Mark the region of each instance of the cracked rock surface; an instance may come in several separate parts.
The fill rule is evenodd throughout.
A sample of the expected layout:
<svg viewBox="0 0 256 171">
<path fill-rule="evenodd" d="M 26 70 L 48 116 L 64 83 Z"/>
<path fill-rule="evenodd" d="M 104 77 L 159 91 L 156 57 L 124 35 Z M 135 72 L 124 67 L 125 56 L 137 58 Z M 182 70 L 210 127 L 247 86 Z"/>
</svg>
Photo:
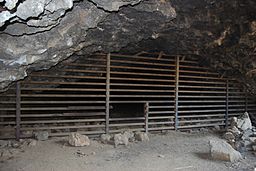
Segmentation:
<svg viewBox="0 0 256 171">
<path fill-rule="evenodd" d="M 28 19 L 23 22 L 16 22 L 14 21 L 3 30 L 0 35 L 0 88 L 3 88 L 13 81 L 24 78 L 27 74 L 27 70 L 35 70 L 46 69 L 77 52 L 84 54 L 90 54 L 99 51 L 117 51 L 121 48 L 125 47 L 129 43 L 135 43 L 151 36 L 154 32 L 158 32 L 163 27 L 165 23 L 170 21 L 176 16 L 176 12 L 170 3 L 154 0 L 146 1 L 142 3 L 138 1 L 102 1 L 98 4 L 87 1 L 81 1 L 74 3 L 69 0 L 50 0 L 39 0 L 41 1 L 26 0 L 18 6 L 17 10 L 14 14 L 20 18 L 17 20 Z M 31 6 L 33 3 L 36 7 L 31 10 L 23 10 L 19 13 L 18 8 L 28 8 L 28 2 Z M 136 7 L 130 6 L 121 7 L 128 4 L 133 5 L 139 3 Z M 107 11 L 97 6 L 102 6 L 106 7 Z M 110 10 L 119 10 L 118 12 L 109 12 Z M 29 19 L 29 14 L 33 18 Z"/>
<path fill-rule="evenodd" d="M 256 82 L 255 76 L 256 72 L 256 2 L 253 0 L 235 0 L 231 1 L 227 0 L 220 1 L 210 0 L 155 0 L 26 0 L 22 1 L 12 0 L 0 0 L 0 89 L 4 88 L 14 81 L 24 78 L 30 71 L 46 69 L 71 56 L 80 55 L 86 56 L 98 51 L 105 52 L 117 52 L 119 51 L 133 53 L 141 51 L 162 51 L 173 55 L 177 54 L 194 55 L 200 56 L 203 63 L 207 63 L 219 72 L 229 76 L 237 78 L 251 88 L 252 92 L 255 92 Z"/>
</svg>

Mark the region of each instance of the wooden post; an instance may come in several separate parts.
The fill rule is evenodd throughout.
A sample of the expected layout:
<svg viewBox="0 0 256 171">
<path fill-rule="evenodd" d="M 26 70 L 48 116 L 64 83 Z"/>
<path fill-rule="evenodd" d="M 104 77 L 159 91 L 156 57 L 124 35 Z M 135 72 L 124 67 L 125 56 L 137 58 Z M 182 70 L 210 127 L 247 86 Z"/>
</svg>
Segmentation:
<svg viewBox="0 0 256 171">
<path fill-rule="evenodd" d="M 21 109 L 21 102 L 20 104 L 21 99 L 20 94 L 21 96 L 20 88 L 20 84 L 18 81 L 16 84 L 16 131 L 15 129 L 16 140 L 19 140 L 20 138 L 20 125 L 21 117 L 20 119 Z"/>
<path fill-rule="evenodd" d="M 228 126 L 228 121 L 229 107 L 229 82 L 230 81 L 226 80 L 226 105 L 225 120 L 225 127 L 227 130 Z"/>
<path fill-rule="evenodd" d="M 108 110 L 110 110 L 109 106 L 110 94 L 110 53 L 107 54 L 107 59 L 106 74 L 106 112 L 105 110 L 106 114 L 106 118 L 105 118 L 106 120 L 105 131 L 107 135 L 109 132 L 109 115 L 110 111 Z"/>
<path fill-rule="evenodd" d="M 245 112 L 249 111 L 248 110 L 248 95 L 246 87 L 244 90 L 245 92 Z"/>
<path fill-rule="evenodd" d="M 149 108 L 149 103 L 148 102 L 144 104 L 144 110 L 145 124 L 145 132 L 148 133 L 148 122 Z"/>
<path fill-rule="evenodd" d="M 175 70 L 176 70 L 175 79 L 175 104 L 174 108 L 175 116 L 175 129 L 177 132 L 178 128 L 178 124 L 179 126 L 178 119 L 178 107 L 179 103 L 178 105 L 179 88 L 179 56 L 177 56 L 176 59 L 176 63 L 175 67 L 176 65 Z"/>
</svg>

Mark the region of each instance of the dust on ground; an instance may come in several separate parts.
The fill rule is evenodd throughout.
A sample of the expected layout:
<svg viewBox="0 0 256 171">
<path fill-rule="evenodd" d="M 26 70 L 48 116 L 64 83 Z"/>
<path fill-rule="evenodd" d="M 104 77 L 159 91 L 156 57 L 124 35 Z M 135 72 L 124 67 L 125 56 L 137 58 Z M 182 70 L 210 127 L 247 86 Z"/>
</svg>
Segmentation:
<svg viewBox="0 0 256 171">
<path fill-rule="evenodd" d="M 163 135 L 157 134 L 149 134 L 150 141 L 144 142 L 135 142 L 131 143 L 127 146 L 119 146 L 115 148 L 111 145 L 103 144 L 96 140 L 92 140 L 90 146 L 86 147 L 72 147 L 67 144 L 66 138 L 52 138 L 46 141 L 38 141 L 37 146 L 27 146 L 19 153 L 11 159 L 0 163 L 0 170 L 3 171 L 103 171 L 120 171 L 118 170 L 127 171 L 191 171 L 227 171 L 231 170 L 244 171 L 253 171 L 256 166 L 256 157 L 249 153 L 247 153 L 242 161 L 234 163 L 211 160 L 209 156 L 209 140 L 215 138 L 219 138 L 218 135 L 210 133 L 193 133 L 169 132 Z"/>
</svg>

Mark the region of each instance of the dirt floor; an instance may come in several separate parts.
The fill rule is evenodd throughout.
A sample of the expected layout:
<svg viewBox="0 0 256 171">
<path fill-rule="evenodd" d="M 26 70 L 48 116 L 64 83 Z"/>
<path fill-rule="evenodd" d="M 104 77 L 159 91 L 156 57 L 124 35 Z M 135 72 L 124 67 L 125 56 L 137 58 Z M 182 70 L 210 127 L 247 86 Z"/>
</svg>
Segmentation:
<svg viewBox="0 0 256 171">
<path fill-rule="evenodd" d="M 169 132 L 163 135 L 155 134 L 149 134 L 150 140 L 149 142 L 138 142 L 130 143 L 127 147 L 123 146 L 119 146 L 115 148 L 111 145 L 103 144 L 95 140 L 91 140 L 91 145 L 87 147 L 73 147 L 69 146 L 64 138 L 52 138 L 47 141 L 40 141 L 34 146 L 26 146 L 12 158 L 6 161 L 2 161 L 0 164 L 0 170 L 3 171 L 103 171 L 120 171 L 118 170 L 127 171 L 191 171 L 225 171 L 229 170 L 248 171 L 253 171 L 256 166 L 256 157 L 250 153 L 246 154 L 244 159 L 240 162 L 233 163 L 218 161 L 214 161 L 209 158 L 209 147 L 208 143 L 209 139 L 214 139 L 219 137 L 217 135 L 208 133 L 191 133 Z"/>
</svg>

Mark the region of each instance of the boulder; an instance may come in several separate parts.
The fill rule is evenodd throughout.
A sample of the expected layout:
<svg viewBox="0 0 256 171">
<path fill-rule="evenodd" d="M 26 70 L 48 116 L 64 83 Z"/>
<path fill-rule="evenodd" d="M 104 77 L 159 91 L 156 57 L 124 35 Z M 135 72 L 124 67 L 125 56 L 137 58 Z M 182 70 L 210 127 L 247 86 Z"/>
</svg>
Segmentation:
<svg viewBox="0 0 256 171">
<path fill-rule="evenodd" d="M 127 130 L 123 132 L 123 135 L 127 137 L 130 142 L 133 142 L 134 140 L 134 133 L 131 131 Z"/>
<path fill-rule="evenodd" d="M 47 131 L 38 131 L 40 132 L 35 132 L 34 135 L 37 140 L 42 141 L 48 140 L 49 134 Z"/>
<path fill-rule="evenodd" d="M 111 142 L 112 136 L 108 134 L 102 134 L 100 138 L 101 142 L 105 144 L 110 144 Z"/>
<path fill-rule="evenodd" d="M 149 137 L 148 137 L 147 133 L 141 132 L 136 132 L 135 135 L 135 140 L 140 141 L 149 141 Z"/>
<path fill-rule="evenodd" d="M 242 157 L 240 153 L 234 149 L 233 150 L 232 146 L 225 141 L 223 140 L 222 140 L 213 139 L 209 141 L 210 149 L 210 154 L 212 158 L 212 159 L 217 160 L 228 161 L 232 162 L 240 160 Z"/>
<path fill-rule="evenodd" d="M 223 138 L 227 140 L 229 142 L 234 142 L 235 140 L 235 135 L 231 132 L 226 132 L 223 136 Z"/>
<path fill-rule="evenodd" d="M 123 145 L 127 146 L 129 142 L 129 138 L 123 134 L 119 133 L 120 134 L 115 134 L 114 137 L 114 144 L 116 148 L 118 145 Z"/>
<path fill-rule="evenodd" d="M 243 131 L 250 129 L 252 129 L 252 124 L 248 113 L 246 111 L 241 117 L 237 119 L 237 127 Z"/>
<path fill-rule="evenodd" d="M 252 150 L 256 152 L 256 145 L 253 145 L 252 148 Z"/>
<path fill-rule="evenodd" d="M 84 146 L 88 146 L 90 145 L 90 141 L 88 137 L 85 135 L 80 135 L 82 134 L 75 132 L 77 133 L 71 133 L 68 138 L 68 141 L 71 146 L 79 147 Z"/>
</svg>

